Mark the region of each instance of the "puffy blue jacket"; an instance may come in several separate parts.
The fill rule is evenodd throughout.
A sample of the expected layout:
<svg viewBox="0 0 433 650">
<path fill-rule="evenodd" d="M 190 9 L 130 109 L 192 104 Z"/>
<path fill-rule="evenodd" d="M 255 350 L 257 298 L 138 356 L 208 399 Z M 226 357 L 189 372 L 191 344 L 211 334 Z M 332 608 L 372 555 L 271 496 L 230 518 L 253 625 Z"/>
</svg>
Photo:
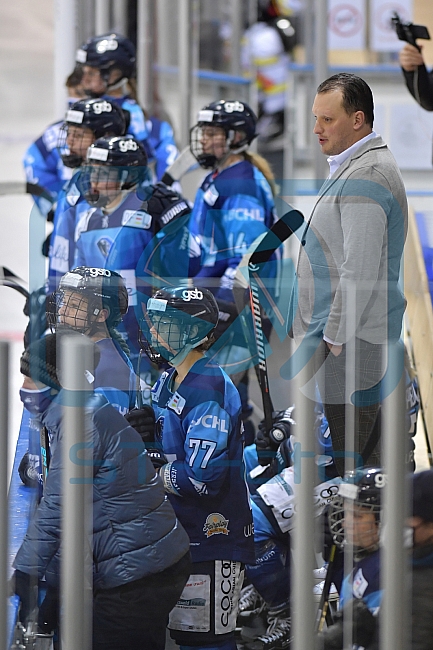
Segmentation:
<svg viewBox="0 0 433 650">
<path fill-rule="evenodd" d="M 94 394 L 89 399 L 87 411 L 88 438 L 92 444 L 94 465 L 93 477 L 93 566 L 94 588 L 103 589 L 112 588 L 164 570 L 179 561 L 189 550 L 189 538 L 178 521 L 170 504 L 165 496 L 161 480 L 156 474 L 139 435 L 103 396 Z M 36 574 L 41 578 L 45 573 L 50 584 L 58 584 L 61 513 L 62 443 L 61 405 L 63 392 L 60 393 L 41 417 L 41 422 L 54 433 L 52 444 L 52 459 L 43 497 L 14 561 L 14 567 L 23 572 Z"/>
</svg>

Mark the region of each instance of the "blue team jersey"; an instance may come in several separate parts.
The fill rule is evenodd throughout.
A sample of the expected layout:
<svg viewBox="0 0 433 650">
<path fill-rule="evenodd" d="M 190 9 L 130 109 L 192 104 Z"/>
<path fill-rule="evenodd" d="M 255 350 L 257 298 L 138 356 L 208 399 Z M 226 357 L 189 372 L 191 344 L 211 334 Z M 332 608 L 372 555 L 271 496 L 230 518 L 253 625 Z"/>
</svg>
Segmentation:
<svg viewBox="0 0 433 650">
<path fill-rule="evenodd" d="M 174 391 L 173 382 L 174 369 L 164 372 L 152 390 L 152 400 L 157 421 L 157 437 L 169 462 L 164 468 L 164 482 L 177 516 L 190 537 L 192 558 L 194 562 L 216 559 L 225 559 L 250 563 L 254 561 L 252 516 L 249 504 L 248 492 L 244 478 L 245 470 L 243 462 L 243 438 L 239 416 L 241 408 L 238 392 L 229 378 L 220 367 L 204 357 L 195 363 L 179 387 Z"/>
<path fill-rule="evenodd" d="M 174 161 L 177 157 L 179 152 L 175 142 L 173 130 L 169 123 L 156 117 L 150 117 L 147 122 L 149 134 L 148 138 L 148 142 L 153 153 L 150 157 L 150 160 L 155 162 L 155 171 L 156 179 L 160 180 L 166 170 Z"/>
<path fill-rule="evenodd" d="M 207 176 L 198 191 L 195 200 L 191 222 L 192 232 L 199 237 L 202 248 L 202 267 L 197 277 L 221 278 L 218 289 L 212 289 L 217 298 L 234 302 L 232 291 L 235 272 L 243 256 L 258 236 L 267 232 L 277 219 L 271 187 L 261 172 L 248 161 L 244 160 L 225 169 L 216 175 L 212 173 Z"/>
<path fill-rule="evenodd" d="M 58 194 L 67 180 L 71 179 L 72 169 L 65 167 L 58 151 L 57 146 L 60 128 L 63 124 L 63 120 L 50 125 L 38 139 L 32 143 L 25 153 L 23 163 L 27 181 L 28 183 L 37 185 L 47 193 L 48 197 L 32 195 L 42 214 L 46 215 L 53 205 L 57 200 Z"/>
<path fill-rule="evenodd" d="M 76 206 L 70 208 L 75 214 L 71 219 L 76 224 L 74 235 L 75 246 L 74 267 L 85 266 L 105 268 L 119 272 L 125 281 L 129 297 L 129 309 L 123 320 L 121 329 L 127 334 L 128 342 L 133 348 L 138 349 L 138 320 L 143 317 L 140 305 L 145 297 L 138 298 L 138 294 L 151 295 L 157 287 L 188 277 L 191 260 L 197 259 L 198 252 L 188 229 L 190 214 L 179 218 L 154 235 L 154 226 L 152 216 L 146 211 L 147 201 L 153 190 L 153 186 L 140 189 L 140 196 L 135 193 L 129 193 L 118 207 L 111 214 L 106 214 L 99 208 L 92 207 L 84 201 L 77 202 Z M 138 312 L 136 320 L 135 312 L 136 308 Z"/>
<path fill-rule="evenodd" d="M 354 598 L 362 599 L 365 603 L 373 615 L 377 615 L 381 604 L 382 596 L 383 592 L 380 585 L 380 549 L 355 562 L 355 566 L 350 577 L 348 576 L 343 580 L 340 598 L 340 610 L 350 600 Z"/>
<path fill-rule="evenodd" d="M 174 138 L 173 130 L 168 123 L 155 117 L 151 117 L 146 120 L 143 111 L 137 102 L 128 96 L 118 98 L 105 95 L 105 98 L 119 105 L 122 109 L 127 110 L 130 114 L 130 124 L 128 128 L 128 132 L 141 142 L 145 149 L 150 163 L 155 163 L 155 180 L 160 180 L 166 170 L 174 161 L 178 154 L 178 150 Z"/>
<path fill-rule="evenodd" d="M 77 169 L 71 179 L 67 182 L 59 193 L 54 219 L 49 251 L 48 280 L 48 293 L 56 290 L 62 276 L 74 267 L 75 249 L 75 230 L 82 211 L 82 206 L 86 210 L 90 207 L 80 193 L 78 183 L 81 170 Z M 151 175 L 149 170 L 142 184 L 143 188 L 149 186 L 151 181 Z"/>
</svg>

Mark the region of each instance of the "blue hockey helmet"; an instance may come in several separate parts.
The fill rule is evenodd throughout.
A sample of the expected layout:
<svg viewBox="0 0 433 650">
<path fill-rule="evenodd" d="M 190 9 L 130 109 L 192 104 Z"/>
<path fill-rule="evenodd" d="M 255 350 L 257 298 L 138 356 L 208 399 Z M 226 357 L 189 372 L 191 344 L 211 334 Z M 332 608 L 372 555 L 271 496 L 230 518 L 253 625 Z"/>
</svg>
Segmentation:
<svg viewBox="0 0 433 650">
<path fill-rule="evenodd" d="M 171 288 L 161 288 L 148 301 L 144 310 L 144 317 L 140 322 L 140 344 L 151 360 L 156 363 L 168 362 L 174 365 L 181 362 L 191 350 L 201 345 L 209 345 L 212 340 L 211 336 L 217 325 L 219 310 L 215 297 L 207 288 L 184 286 Z"/>
<path fill-rule="evenodd" d="M 89 204 L 98 207 L 106 207 L 121 191 L 133 189 L 145 179 L 147 172 L 147 154 L 142 144 L 129 134 L 124 136 L 99 138 L 87 150 L 87 162 L 77 182 L 79 190 Z"/>
<path fill-rule="evenodd" d="M 136 57 L 136 52 L 133 43 L 127 38 L 116 32 L 90 37 L 76 52 L 76 62 L 85 65 L 99 69 L 102 77 L 107 84 L 108 79 L 112 70 L 119 70 L 121 76 L 114 82 L 110 85 L 116 84 L 123 78 L 129 79 L 135 75 Z"/>
<path fill-rule="evenodd" d="M 240 153 L 246 150 L 248 146 L 256 136 L 256 130 L 257 118 L 252 109 L 244 102 L 237 100 L 220 100 L 208 104 L 198 112 L 197 123 L 190 131 L 190 150 L 203 168 L 214 168 L 222 158 L 232 153 Z M 218 127 L 224 130 L 226 138 L 226 148 L 224 155 L 220 158 L 211 151 L 205 151 L 203 143 L 203 130 L 207 127 Z M 235 134 L 241 133 L 240 137 Z"/>
<path fill-rule="evenodd" d="M 342 482 L 339 487 L 338 495 L 333 500 L 329 514 L 330 528 L 335 544 L 341 547 L 345 545 L 344 519 L 345 515 L 345 501 L 372 512 L 375 516 L 376 523 L 380 523 L 383 494 L 383 490 L 387 481 L 387 477 L 382 468 L 376 467 L 368 467 L 347 472 Z"/>
<path fill-rule="evenodd" d="M 97 98 L 90 99 L 86 98 L 75 102 L 66 113 L 65 120 L 60 131 L 57 145 L 64 164 L 69 167 L 75 168 L 81 165 L 85 157 L 86 151 L 82 151 L 81 143 L 74 136 L 74 140 L 71 144 L 70 127 L 75 127 L 75 133 L 80 129 L 86 128 L 93 132 L 95 140 L 104 136 L 119 136 L 126 133 L 126 121 L 125 112 L 115 103 L 105 99 Z"/>
<path fill-rule="evenodd" d="M 72 329 L 79 332 L 86 333 L 97 330 L 99 326 L 106 326 L 109 330 L 117 326 L 128 309 L 128 293 L 122 276 L 115 271 L 103 268 L 77 267 L 63 276 L 60 281 L 58 290 L 55 295 L 56 309 L 49 312 L 49 323 L 52 330 L 65 329 Z M 104 321 L 97 320 L 101 310 L 107 310 L 108 314 Z"/>
</svg>

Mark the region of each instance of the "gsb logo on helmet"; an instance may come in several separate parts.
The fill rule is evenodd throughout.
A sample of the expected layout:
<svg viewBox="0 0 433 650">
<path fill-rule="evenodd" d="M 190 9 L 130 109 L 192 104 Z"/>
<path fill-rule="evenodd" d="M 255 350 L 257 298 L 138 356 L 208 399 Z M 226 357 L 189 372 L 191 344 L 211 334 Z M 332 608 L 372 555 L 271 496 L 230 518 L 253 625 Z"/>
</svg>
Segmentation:
<svg viewBox="0 0 433 650">
<path fill-rule="evenodd" d="M 105 39 L 100 42 L 96 47 L 96 49 L 98 53 L 102 54 L 108 51 L 112 51 L 117 49 L 118 47 L 118 43 L 116 40 L 112 39 Z"/>
<path fill-rule="evenodd" d="M 89 273 L 91 277 L 95 278 L 99 276 L 111 277 L 111 271 L 107 269 L 97 268 L 89 268 Z"/>
<path fill-rule="evenodd" d="M 122 153 L 126 153 L 128 151 L 135 151 L 138 149 L 138 145 L 135 141 L 131 140 L 122 140 L 120 141 L 119 142 L 119 148 Z"/>
<path fill-rule="evenodd" d="M 112 110 L 112 106 L 109 102 L 105 101 L 101 101 L 103 102 L 95 102 L 93 105 L 93 112 L 99 115 L 104 112 L 111 112 Z"/>
<path fill-rule="evenodd" d="M 244 110 L 244 105 L 240 102 L 236 101 L 234 102 L 227 102 L 224 104 L 224 108 L 225 112 L 230 113 L 235 112 L 233 111 L 239 112 L 243 112 Z"/>
<path fill-rule="evenodd" d="M 183 300 L 188 301 L 192 299 L 202 300 L 203 298 L 203 293 L 199 290 L 196 288 L 192 289 L 194 290 L 187 290 L 187 289 L 182 292 L 182 296 Z"/>
</svg>

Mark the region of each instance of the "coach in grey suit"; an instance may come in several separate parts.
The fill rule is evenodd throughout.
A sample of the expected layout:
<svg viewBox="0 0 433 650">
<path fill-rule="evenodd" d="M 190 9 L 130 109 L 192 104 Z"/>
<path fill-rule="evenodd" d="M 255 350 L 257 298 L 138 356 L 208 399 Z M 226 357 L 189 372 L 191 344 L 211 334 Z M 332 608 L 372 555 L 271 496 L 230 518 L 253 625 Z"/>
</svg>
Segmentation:
<svg viewBox="0 0 433 650">
<path fill-rule="evenodd" d="M 344 470 L 344 452 L 355 455 L 359 464 L 379 464 L 377 434 L 370 435 L 374 427 L 379 407 L 383 344 L 398 341 L 401 331 L 405 300 L 398 283 L 407 222 L 407 201 L 402 178 L 394 158 L 381 137 L 373 131 L 373 99 L 370 87 L 360 77 L 344 73 L 332 76 L 319 86 L 312 109 L 315 117 L 315 130 L 322 153 L 328 156 L 330 175 L 323 185 L 302 236 L 297 268 L 297 282 L 292 298 L 290 323 L 297 346 L 312 342 L 316 350 L 314 357 L 316 377 L 330 428 L 338 471 L 342 474 Z M 355 403 L 352 412 L 355 429 L 355 449 L 345 449 L 346 421 L 346 403 Z M 346 366 L 351 390 L 348 394 L 346 383 Z"/>
</svg>

